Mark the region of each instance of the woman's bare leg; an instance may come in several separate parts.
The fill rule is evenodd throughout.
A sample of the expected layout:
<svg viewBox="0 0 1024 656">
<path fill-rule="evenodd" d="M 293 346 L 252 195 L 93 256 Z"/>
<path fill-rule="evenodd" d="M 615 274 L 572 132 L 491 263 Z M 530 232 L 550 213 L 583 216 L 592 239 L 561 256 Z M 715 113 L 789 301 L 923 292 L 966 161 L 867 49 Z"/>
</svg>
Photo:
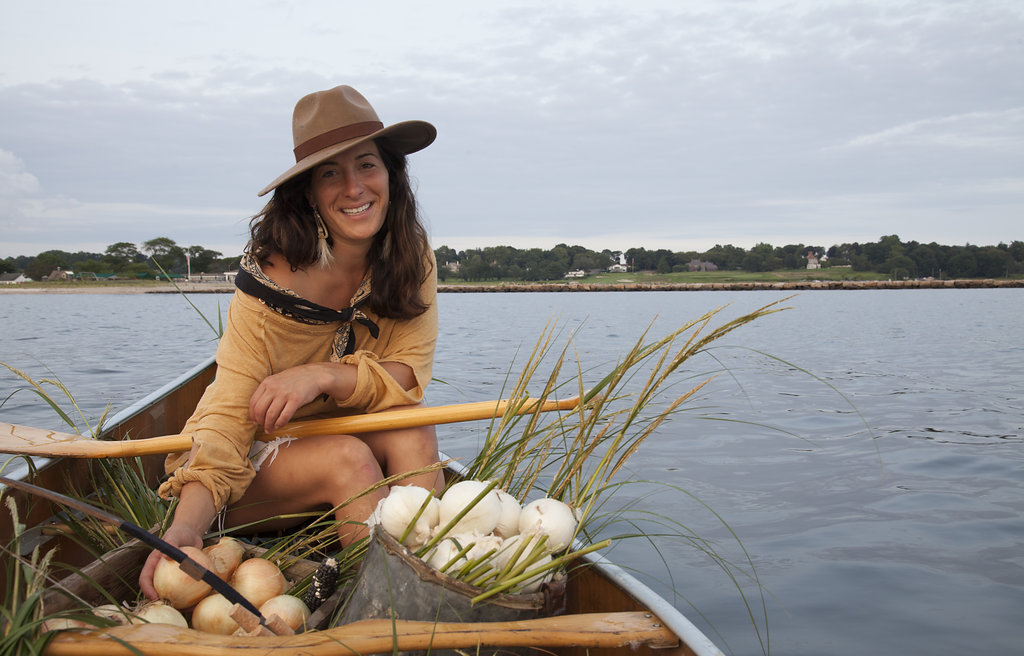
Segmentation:
<svg viewBox="0 0 1024 656">
<path fill-rule="evenodd" d="M 288 528 L 300 523 L 302 519 L 271 519 L 278 516 L 305 512 L 320 507 L 336 507 L 383 479 L 383 474 L 371 448 L 364 441 L 349 435 L 327 435 L 302 438 L 281 446 L 274 460 L 265 462 L 242 498 L 227 509 L 226 522 L 231 526 L 248 525 L 255 522 L 254 530 L 274 530 Z M 382 488 L 337 508 L 335 514 L 340 540 L 346 545 L 366 535 L 367 526 L 355 522 L 365 522 L 381 498 L 387 495 L 387 488 Z"/>
<path fill-rule="evenodd" d="M 390 476 L 419 469 L 439 462 L 439 452 L 437 443 L 436 432 L 433 426 L 426 426 L 366 433 L 356 436 L 369 446 L 385 474 Z M 398 485 L 415 485 L 432 490 L 439 496 L 444 488 L 443 472 L 439 470 L 409 477 L 399 481 Z"/>
</svg>

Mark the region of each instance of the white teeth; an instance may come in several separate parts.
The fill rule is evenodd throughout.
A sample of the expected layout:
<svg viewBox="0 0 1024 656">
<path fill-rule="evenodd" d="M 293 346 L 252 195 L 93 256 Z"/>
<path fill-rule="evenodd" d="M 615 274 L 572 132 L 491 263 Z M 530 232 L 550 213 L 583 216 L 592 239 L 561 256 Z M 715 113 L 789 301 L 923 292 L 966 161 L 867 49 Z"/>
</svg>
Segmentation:
<svg viewBox="0 0 1024 656">
<path fill-rule="evenodd" d="M 367 203 L 359 207 L 350 209 L 342 209 L 342 212 L 345 214 L 353 215 L 361 213 L 365 211 L 370 207 L 370 203 Z"/>
</svg>

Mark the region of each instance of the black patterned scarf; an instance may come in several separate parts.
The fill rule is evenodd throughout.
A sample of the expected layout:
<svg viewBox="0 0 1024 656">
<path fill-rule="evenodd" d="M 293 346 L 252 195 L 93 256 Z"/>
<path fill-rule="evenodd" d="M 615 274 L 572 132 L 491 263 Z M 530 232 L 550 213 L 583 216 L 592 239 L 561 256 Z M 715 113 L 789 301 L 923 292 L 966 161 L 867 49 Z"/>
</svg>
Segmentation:
<svg viewBox="0 0 1024 656">
<path fill-rule="evenodd" d="M 335 310 L 304 299 L 291 290 L 278 285 L 263 272 L 255 258 L 247 253 L 241 260 L 235 284 L 238 289 L 258 299 L 269 308 L 282 315 L 303 323 L 318 325 L 337 322 L 342 322 L 334 338 L 331 357 L 332 361 L 338 361 L 341 357 L 354 351 L 354 339 L 352 333 L 352 323 L 356 321 L 368 329 L 372 337 L 376 339 L 379 333 L 378 326 L 359 309 L 369 296 L 371 288 L 369 271 L 361 282 L 348 307 L 342 310 Z"/>
</svg>

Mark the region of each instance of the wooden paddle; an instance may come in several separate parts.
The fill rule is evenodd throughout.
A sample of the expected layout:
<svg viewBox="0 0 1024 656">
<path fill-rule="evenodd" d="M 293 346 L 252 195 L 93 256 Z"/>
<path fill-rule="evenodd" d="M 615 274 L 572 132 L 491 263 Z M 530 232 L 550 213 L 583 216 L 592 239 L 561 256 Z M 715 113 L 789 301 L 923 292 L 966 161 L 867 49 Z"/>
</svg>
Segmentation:
<svg viewBox="0 0 1024 656">
<path fill-rule="evenodd" d="M 99 440 L 80 435 L 0 422 L 0 453 L 54 457 L 101 458 L 129 457 L 187 451 L 192 447 L 192 435 L 182 434 L 127 440 Z M 268 434 L 259 431 L 256 439 L 265 440 L 282 436 L 302 437 L 326 434 L 355 434 L 375 431 L 489 419 L 503 415 L 509 407 L 509 400 L 499 400 L 388 411 L 376 413 L 292 422 L 281 429 Z M 539 411 L 570 410 L 580 405 L 579 396 L 557 401 L 526 400 L 517 411 L 518 415 Z"/>
<path fill-rule="evenodd" d="M 150 656 L 225 654 L 244 656 L 251 654 L 303 654 L 307 656 L 340 656 L 407 651 L 488 647 L 561 647 L 616 648 L 646 645 L 656 648 L 669 648 L 679 645 L 679 638 L 652 614 L 644 612 L 610 612 L 568 615 L 519 621 L 466 623 L 376 619 L 361 621 L 329 629 L 288 636 L 249 637 L 222 636 L 158 624 L 120 626 L 94 631 L 68 631 L 59 634 L 46 646 L 45 656 L 98 656 L 145 653 Z"/>
</svg>

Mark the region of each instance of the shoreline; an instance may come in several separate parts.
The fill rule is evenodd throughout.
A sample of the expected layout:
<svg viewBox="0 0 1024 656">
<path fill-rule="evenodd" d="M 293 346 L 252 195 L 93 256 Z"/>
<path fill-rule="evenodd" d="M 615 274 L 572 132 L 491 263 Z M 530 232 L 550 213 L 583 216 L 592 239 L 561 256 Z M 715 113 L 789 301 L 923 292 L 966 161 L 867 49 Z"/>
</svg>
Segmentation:
<svg viewBox="0 0 1024 656">
<path fill-rule="evenodd" d="M 625 282 L 613 283 L 508 283 L 489 285 L 438 285 L 438 293 L 508 293 L 541 292 L 545 293 L 631 291 L 766 291 L 899 289 L 1023 288 L 1024 280 L 1006 279 L 955 279 L 950 280 L 862 281 L 815 281 L 664 283 Z M 141 294 L 212 293 L 229 294 L 234 292 L 234 286 L 225 284 L 191 283 L 177 285 L 95 285 L 41 287 L 24 287 L 17 285 L 0 285 L 0 294 Z"/>
</svg>

